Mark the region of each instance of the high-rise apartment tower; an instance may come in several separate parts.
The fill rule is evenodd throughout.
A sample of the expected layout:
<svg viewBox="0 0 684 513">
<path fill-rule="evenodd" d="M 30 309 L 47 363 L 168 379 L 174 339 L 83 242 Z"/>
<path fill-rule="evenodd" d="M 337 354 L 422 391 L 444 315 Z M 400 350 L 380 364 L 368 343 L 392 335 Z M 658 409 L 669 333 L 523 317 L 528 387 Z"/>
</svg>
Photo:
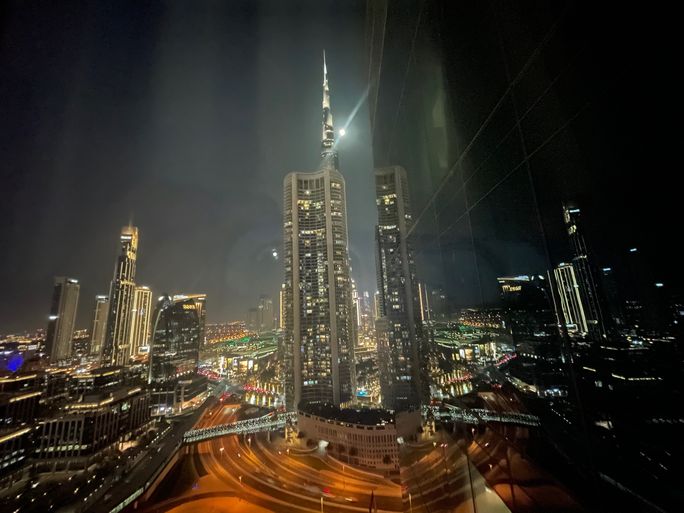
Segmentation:
<svg viewBox="0 0 684 513">
<path fill-rule="evenodd" d="M 127 365 L 130 355 L 130 334 L 135 288 L 135 279 L 138 239 L 138 228 L 130 226 L 122 227 L 120 238 L 120 252 L 116 261 L 113 279 L 111 283 L 109 298 L 109 309 L 106 338 L 102 354 L 102 365 Z"/>
<path fill-rule="evenodd" d="M 380 310 L 385 320 L 376 324 L 378 330 L 387 331 L 387 334 L 378 334 L 378 358 L 383 405 L 388 409 L 397 410 L 415 409 L 420 406 L 421 374 L 420 342 L 419 337 L 420 314 L 415 265 L 408 237 L 408 233 L 412 222 L 409 200 L 406 171 L 398 166 L 376 169 L 375 176 L 378 223 L 376 227 L 376 261 L 378 288 L 380 295 Z"/>
<path fill-rule="evenodd" d="M 52 362 L 68 358 L 71 354 L 72 339 L 79 295 L 79 285 L 77 280 L 58 276 L 55 280 L 46 340 L 46 351 Z"/>
<path fill-rule="evenodd" d="M 338 156 L 336 151 L 326 66 L 324 58 L 322 148 L 320 169 L 312 173 L 293 172 L 286 176 L 284 182 L 284 253 L 285 281 L 283 292 L 285 307 L 285 372 L 286 404 L 289 409 L 295 409 L 301 402 L 342 404 L 353 398 L 355 386 L 352 321 L 352 303 L 349 264 L 345 188 L 345 181 L 338 168 Z"/>
</svg>

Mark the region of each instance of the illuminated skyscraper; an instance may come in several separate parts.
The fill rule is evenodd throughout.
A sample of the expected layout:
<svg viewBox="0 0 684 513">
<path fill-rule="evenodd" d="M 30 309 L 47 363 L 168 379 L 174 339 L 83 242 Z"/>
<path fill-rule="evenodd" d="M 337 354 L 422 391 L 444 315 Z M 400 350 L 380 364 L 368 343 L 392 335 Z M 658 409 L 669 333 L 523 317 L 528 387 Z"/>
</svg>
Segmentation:
<svg viewBox="0 0 684 513">
<path fill-rule="evenodd" d="M 171 297 L 164 295 L 159 298 L 153 317 L 153 325 L 152 340 L 150 348 L 149 382 L 154 383 L 162 383 L 186 375 L 196 372 L 198 363 L 201 335 L 200 308 L 195 297 L 180 295 Z"/>
<path fill-rule="evenodd" d="M 138 228 L 130 226 L 122 227 L 120 238 L 121 249 L 115 265 L 114 274 L 110 289 L 109 300 L 109 308 L 106 339 L 102 354 L 102 365 L 124 365 L 128 363 L 131 350 L 129 341 L 133 305 L 135 290 L 135 277 L 138 241 Z"/>
<path fill-rule="evenodd" d="M 55 278 L 46 342 L 46 352 L 49 356 L 50 360 L 54 362 L 67 358 L 71 355 L 71 346 L 79 294 L 79 285 L 77 280 L 64 277 Z"/>
<path fill-rule="evenodd" d="M 257 309 L 257 329 L 262 331 L 273 330 L 275 322 L 274 320 L 273 303 L 272 298 L 266 295 L 261 295 L 259 298 L 259 303 Z"/>
<path fill-rule="evenodd" d="M 338 169 L 338 157 L 335 149 L 334 134 L 326 67 L 324 58 L 322 143 L 321 164 L 319 171 L 311 173 L 292 172 L 284 179 L 284 250 L 285 282 L 284 287 L 285 319 L 285 372 L 286 404 L 289 409 L 295 409 L 300 402 L 342 404 L 353 397 L 355 387 L 350 279 L 346 212 L 345 181 Z"/>
<path fill-rule="evenodd" d="M 580 209 L 564 203 L 563 208 L 563 217 L 573 253 L 572 260 L 573 267 L 584 309 L 588 330 L 588 335 L 597 340 L 604 338 L 606 333 L 597 284 L 588 249 L 582 230 Z"/>
<path fill-rule="evenodd" d="M 172 299 L 175 301 L 190 299 L 194 301 L 198 316 L 200 332 L 200 348 L 205 344 L 206 330 L 206 294 L 191 294 L 187 295 L 181 294 L 183 295 L 174 295 Z"/>
<path fill-rule="evenodd" d="M 554 271 L 555 278 L 558 291 L 562 317 L 565 323 L 569 335 L 584 336 L 588 333 L 588 323 L 574 267 L 574 265 L 569 263 L 561 263 Z"/>
<path fill-rule="evenodd" d="M 600 273 L 600 278 L 602 291 L 605 299 L 605 315 L 609 318 L 612 325 L 618 327 L 623 327 L 625 323 L 620 292 L 613 269 L 610 267 L 602 267 Z"/>
<path fill-rule="evenodd" d="M 172 297 L 164 295 L 159 298 L 153 317 L 153 328 L 149 354 L 149 381 L 151 388 L 152 415 L 161 415 L 184 410 L 201 404 L 207 393 L 207 378 L 197 374 L 200 348 L 204 338 L 206 306 L 206 296 L 202 294 L 193 295 L 176 295 Z"/>
<path fill-rule="evenodd" d="M 422 322 L 431 321 L 432 319 L 432 311 L 430 305 L 430 299 L 429 290 L 426 283 L 418 283 L 418 305 L 420 313 L 420 318 Z"/>
<path fill-rule="evenodd" d="M 279 311 L 278 328 L 282 331 L 285 327 L 285 308 L 284 293 L 284 289 L 285 285 L 283 283 L 279 292 Z"/>
<path fill-rule="evenodd" d="M 98 295 L 96 298 L 93 321 L 91 331 L 90 355 L 100 357 L 105 340 L 109 307 L 109 297 L 105 295 Z"/>
<path fill-rule="evenodd" d="M 376 290 L 373 297 L 373 315 L 375 320 L 381 318 L 383 314 L 382 309 L 382 303 L 381 299 L 380 292 Z"/>
<path fill-rule="evenodd" d="M 415 266 L 409 241 L 408 234 L 412 221 L 405 169 L 398 166 L 376 169 L 375 175 L 378 222 L 376 229 L 376 259 L 378 288 L 380 293 L 381 311 L 385 321 L 377 323 L 377 330 L 388 332 L 378 334 L 378 356 L 383 403 L 387 409 L 402 410 L 417 408 L 420 404 L 421 363 L 418 327 L 420 323 L 420 313 Z"/>
<path fill-rule="evenodd" d="M 148 345 L 150 336 L 150 329 L 152 301 L 152 293 L 148 286 L 137 286 L 135 290 L 132 309 L 132 314 L 129 340 L 130 354 L 132 357 L 137 355 L 141 347 Z"/>
<path fill-rule="evenodd" d="M 246 325 L 248 329 L 253 331 L 257 331 L 259 327 L 258 324 L 258 307 L 252 307 L 248 309 L 247 314 Z"/>
<path fill-rule="evenodd" d="M 500 286 L 504 320 L 519 353 L 540 353 L 542 347 L 557 340 L 558 328 L 558 318 L 564 318 L 562 314 L 555 312 L 553 305 L 552 292 L 549 288 L 548 280 L 544 276 L 538 275 L 520 275 L 508 277 L 497 277 Z M 568 277 L 563 276 L 564 283 Z"/>
<path fill-rule="evenodd" d="M 352 338 L 352 343 L 355 349 L 358 345 L 359 336 L 358 338 L 359 329 L 360 313 L 360 308 L 358 292 L 354 278 L 350 278 L 351 294 L 351 310 L 352 320 L 351 324 Z"/>
</svg>

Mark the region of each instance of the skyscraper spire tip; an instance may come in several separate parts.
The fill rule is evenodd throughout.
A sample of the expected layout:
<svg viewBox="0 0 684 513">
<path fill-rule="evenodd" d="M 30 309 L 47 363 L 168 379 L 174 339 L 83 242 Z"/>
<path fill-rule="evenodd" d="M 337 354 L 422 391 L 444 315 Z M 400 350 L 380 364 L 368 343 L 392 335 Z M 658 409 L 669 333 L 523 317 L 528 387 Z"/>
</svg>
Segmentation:
<svg viewBox="0 0 684 513">
<path fill-rule="evenodd" d="M 323 82 L 323 99 L 322 103 L 323 111 L 322 134 L 322 157 L 324 157 L 324 163 L 330 160 L 325 157 L 334 154 L 334 139 L 333 118 L 330 106 L 330 96 L 327 75 L 327 65 L 326 61 L 325 50 L 323 50 L 323 69 L 324 73 Z"/>
</svg>

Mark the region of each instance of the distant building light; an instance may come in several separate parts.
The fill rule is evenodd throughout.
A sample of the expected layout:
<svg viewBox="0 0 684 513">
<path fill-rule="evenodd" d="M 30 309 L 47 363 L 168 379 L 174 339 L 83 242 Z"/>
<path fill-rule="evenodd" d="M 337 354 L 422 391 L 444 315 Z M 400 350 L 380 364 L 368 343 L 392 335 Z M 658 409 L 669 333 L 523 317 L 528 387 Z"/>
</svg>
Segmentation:
<svg viewBox="0 0 684 513">
<path fill-rule="evenodd" d="M 57 315 L 50 315 L 49 318 L 50 322 L 51 321 L 57 320 L 59 316 Z"/>
<path fill-rule="evenodd" d="M 630 248 L 629 251 L 630 253 L 634 253 L 637 252 L 637 248 Z"/>
<path fill-rule="evenodd" d="M 606 267 L 602 269 L 604 273 L 605 272 L 611 272 L 612 270 L 612 268 L 608 267 Z"/>
<path fill-rule="evenodd" d="M 580 209 L 578 208 L 573 208 L 568 210 L 569 213 L 580 213 Z"/>
<path fill-rule="evenodd" d="M 660 288 L 664 287 L 664 284 L 660 282 L 656 282 L 655 285 L 655 287 Z"/>
</svg>

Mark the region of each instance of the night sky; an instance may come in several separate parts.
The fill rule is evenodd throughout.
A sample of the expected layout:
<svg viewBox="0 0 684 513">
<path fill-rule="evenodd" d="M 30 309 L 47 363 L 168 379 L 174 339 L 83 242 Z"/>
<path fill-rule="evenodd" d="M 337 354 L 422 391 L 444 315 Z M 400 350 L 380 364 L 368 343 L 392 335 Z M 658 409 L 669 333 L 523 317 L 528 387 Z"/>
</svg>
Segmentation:
<svg viewBox="0 0 684 513">
<path fill-rule="evenodd" d="M 0 55 L 0 224 L 0 265 L 3 287 L 0 296 L 0 333 L 45 326 L 54 275 L 66 275 L 82 281 L 77 327 L 89 329 L 95 294 L 108 294 L 121 227 L 131 221 L 141 230 L 136 282 L 151 286 L 156 293 L 207 293 L 209 321 L 241 319 L 262 293 L 275 295 L 283 278 L 282 262 L 273 260 L 272 249 L 282 246 L 282 181 L 287 172 L 315 170 L 319 160 L 321 111 L 322 51 L 326 49 L 335 126 L 343 126 L 367 87 L 363 41 L 365 2 L 310 2 L 156 2 L 70 3 L 12 2 L 2 8 Z M 374 289 L 373 228 L 376 219 L 367 108 L 363 102 L 339 147 L 342 172 L 346 178 L 353 274 L 363 288 Z"/>
<path fill-rule="evenodd" d="M 282 245 L 282 179 L 288 172 L 313 170 L 318 165 L 321 123 L 322 50 L 327 52 L 333 112 L 337 129 L 344 125 L 366 90 L 367 70 L 363 44 L 365 1 L 144 2 L 83 3 L 5 2 L 0 6 L 0 275 L 0 333 L 45 326 L 54 275 L 66 275 L 82 281 L 78 328 L 90 327 L 94 295 L 108 293 L 121 227 L 131 221 L 141 229 L 137 281 L 160 293 L 207 293 L 209 321 L 240 319 L 263 292 L 275 296 L 283 277 L 282 264 L 270 255 Z M 558 198 L 562 194 L 579 201 L 588 221 L 587 236 L 597 254 L 597 265 L 614 265 L 627 248 L 638 246 L 648 264 L 649 279 L 665 282 L 668 290 L 681 291 L 681 216 L 679 91 L 676 16 L 667 21 L 659 11 L 598 8 L 584 16 L 579 5 L 575 29 L 565 34 L 568 56 L 576 46 L 573 37 L 589 42 L 582 60 L 588 68 L 564 95 L 573 98 L 572 89 L 590 91 L 591 107 L 575 128 L 567 155 L 582 154 L 566 166 L 578 170 L 551 184 L 563 174 L 552 168 L 541 185 L 557 192 L 539 197 L 552 245 L 565 248 Z M 376 221 L 367 105 L 363 102 L 339 147 L 342 172 L 346 178 L 353 273 L 362 290 L 374 290 L 373 228 Z M 475 76 L 487 76 L 489 61 L 473 54 Z M 468 101 L 484 101 L 475 94 Z"/>
</svg>

